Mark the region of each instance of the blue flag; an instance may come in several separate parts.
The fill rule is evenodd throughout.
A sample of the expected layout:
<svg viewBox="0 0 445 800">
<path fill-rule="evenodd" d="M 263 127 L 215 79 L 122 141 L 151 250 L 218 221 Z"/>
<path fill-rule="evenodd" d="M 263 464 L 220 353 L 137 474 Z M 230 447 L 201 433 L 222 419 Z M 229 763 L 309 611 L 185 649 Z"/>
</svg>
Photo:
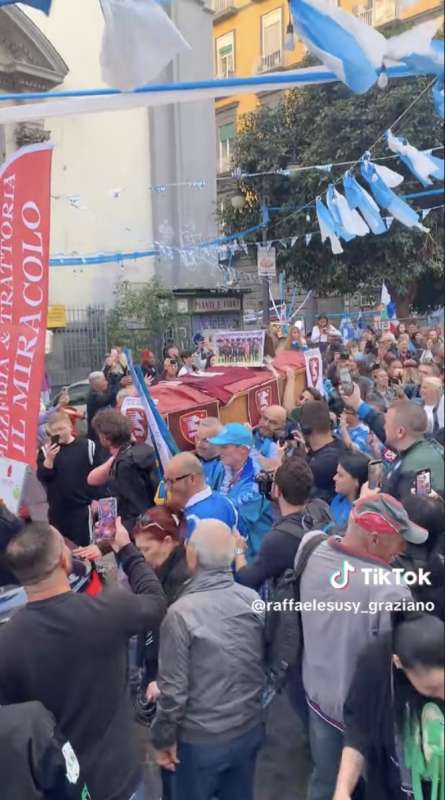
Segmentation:
<svg viewBox="0 0 445 800">
<path fill-rule="evenodd" d="M 52 0 L 19 0 L 24 4 L 40 10 L 48 14 L 49 14 L 51 6 Z M 17 0 L 0 0 L 0 7 L 8 5 L 17 4 Z"/>
</svg>

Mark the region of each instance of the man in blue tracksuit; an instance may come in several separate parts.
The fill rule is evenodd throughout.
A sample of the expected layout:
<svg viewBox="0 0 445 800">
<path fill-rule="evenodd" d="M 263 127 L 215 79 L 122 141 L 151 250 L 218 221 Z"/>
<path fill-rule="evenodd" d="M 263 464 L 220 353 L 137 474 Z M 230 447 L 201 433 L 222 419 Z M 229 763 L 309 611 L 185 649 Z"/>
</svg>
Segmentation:
<svg viewBox="0 0 445 800">
<path fill-rule="evenodd" d="M 233 503 L 239 515 L 238 528 L 241 534 L 247 538 L 248 544 L 246 555 L 248 559 L 254 557 L 259 550 L 263 537 L 272 525 L 272 507 L 270 501 L 260 492 L 256 477 L 261 468 L 251 453 L 254 442 L 252 432 L 245 426 L 239 423 L 229 423 L 222 429 L 221 433 L 209 440 L 210 444 L 220 447 L 220 457 L 225 469 L 224 479 L 220 491 L 222 495 Z"/>
<path fill-rule="evenodd" d="M 170 506 L 183 510 L 187 523 L 187 531 L 186 538 L 190 537 L 200 519 L 216 519 L 227 524 L 231 528 L 238 528 L 238 515 L 234 505 L 229 499 L 212 490 L 206 482 L 201 461 L 192 453 L 182 453 L 173 457 L 166 467 L 164 481 L 168 490 L 168 502 Z"/>
</svg>

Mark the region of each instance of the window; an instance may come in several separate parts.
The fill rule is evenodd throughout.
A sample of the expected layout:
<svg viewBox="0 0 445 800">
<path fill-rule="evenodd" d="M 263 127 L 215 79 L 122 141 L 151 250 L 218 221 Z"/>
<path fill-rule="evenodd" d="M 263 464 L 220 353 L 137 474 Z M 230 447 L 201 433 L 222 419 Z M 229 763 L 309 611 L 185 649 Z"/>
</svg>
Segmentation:
<svg viewBox="0 0 445 800">
<path fill-rule="evenodd" d="M 229 171 L 231 165 L 232 147 L 232 142 L 235 136 L 235 127 L 234 123 L 227 123 L 218 128 L 218 168 L 219 172 L 225 172 Z"/>
<path fill-rule="evenodd" d="M 281 65 L 283 44 L 283 30 L 282 9 L 279 8 L 261 17 L 262 56 L 262 70 L 265 71 L 273 69 Z"/>
<path fill-rule="evenodd" d="M 235 56 L 234 33 L 230 32 L 216 39 L 216 70 L 218 78 L 227 78 L 232 76 L 235 71 Z"/>
</svg>

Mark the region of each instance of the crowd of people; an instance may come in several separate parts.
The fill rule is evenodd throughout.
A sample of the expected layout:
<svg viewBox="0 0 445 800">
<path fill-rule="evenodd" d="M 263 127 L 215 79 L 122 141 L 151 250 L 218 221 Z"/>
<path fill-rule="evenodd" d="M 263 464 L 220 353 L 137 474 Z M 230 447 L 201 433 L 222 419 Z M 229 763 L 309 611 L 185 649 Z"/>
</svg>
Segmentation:
<svg viewBox="0 0 445 800">
<path fill-rule="evenodd" d="M 122 414 L 122 404 L 136 392 L 124 354 L 114 347 L 99 371 L 91 372 L 87 410 L 88 436 L 79 436 L 66 394 L 41 417 L 35 473 L 46 497 L 47 515 L 37 520 L 29 507 L 18 519 L 0 506 L 0 585 L 25 587 L 27 602 L 0 626 L 0 785 L 3 800 L 159 800 L 144 795 L 141 746 L 152 748 L 161 774 L 163 800 L 253 800 L 257 756 L 275 745 L 267 720 L 279 695 L 285 695 L 292 726 L 301 731 L 311 757 L 307 800 L 436 800 L 444 793 L 444 456 L 443 329 L 410 325 L 358 327 L 348 339 L 323 315 L 306 338 L 297 324 L 279 340 L 271 333 L 274 351 L 319 347 L 324 364 L 323 393 L 308 386 L 296 400 L 296 370 L 287 367 L 283 404 L 263 408 L 258 426 L 252 429 L 242 420 L 223 425 L 216 417 L 200 421 L 193 451 L 173 455 L 161 476 L 152 445 L 135 441 L 130 418 Z M 160 364 L 149 349 L 141 355 L 141 369 L 147 386 L 211 368 L 213 354 L 202 336 L 189 351 L 168 342 Z M 107 497 L 117 504 L 110 537 L 101 530 Z M 80 575 L 87 573 L 87 590 L 73 591 L 73 574 Z"/>
</svg>

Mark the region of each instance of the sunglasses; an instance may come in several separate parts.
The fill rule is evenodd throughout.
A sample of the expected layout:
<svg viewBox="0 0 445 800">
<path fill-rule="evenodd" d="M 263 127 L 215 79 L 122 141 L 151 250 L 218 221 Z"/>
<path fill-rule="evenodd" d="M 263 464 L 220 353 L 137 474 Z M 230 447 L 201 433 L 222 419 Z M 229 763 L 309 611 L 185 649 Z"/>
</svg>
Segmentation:
<svg viewBox="0 0 445 800">
<path fill-rule="evenodd" d="M 141 515 L 137 520 L 137 524 L 140 528 L 147 529 L 151 527 L 155 527 L 164 532 L 166 532 L 165 530 L 159 523 L 151 521 L 147 516 Z"/>
<path fill-rule="evenodd" d="M 178 482 L 184 480 L 192 475 L 189 473 L 184 475 L 183 475 L 176 478 L 166 479 L 164 481 L 166 485 L 171 487 L 172 486 Z"/>
</svg>

